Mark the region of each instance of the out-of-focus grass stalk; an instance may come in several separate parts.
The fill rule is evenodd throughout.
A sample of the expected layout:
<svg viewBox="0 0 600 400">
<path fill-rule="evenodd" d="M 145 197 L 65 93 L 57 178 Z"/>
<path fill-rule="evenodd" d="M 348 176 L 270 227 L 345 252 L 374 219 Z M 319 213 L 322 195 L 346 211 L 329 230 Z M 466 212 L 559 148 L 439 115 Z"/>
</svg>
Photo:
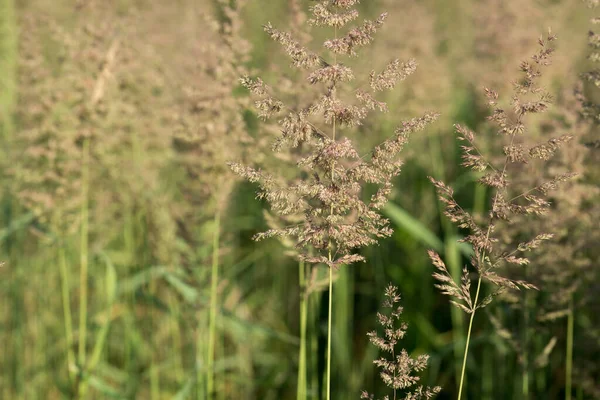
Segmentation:
<svg viewBox="0 0 600 400">
<path fill-rule="evenodd" d="M 158 348 L 159 350 L 158 341 L 155 335 L 152 339 L 152 352 L 151 356 L 150 377 L 151 400 L 160 400 L 160 372 L 159 363 L 156 359 L 159 357 Z M 152 296 L 156 296 L 156 280 L 152 279 L 149 286 L 150 293 Z M 154 324 L 155 310 L 151 310 L 152 323 Z"/>
<path fill-rule="evenodd" d="M 233 398 L 239 398 L 235 391 L 235 385 L 228 385 L 227 379 L 229 374 L 223 373 L 219 375 L 219 381 L 215 380 L 215 391 L 216 393 L 214 397 L 215 400 L 227 400 Z M 225 350 L 225 335 L 220 335 L 217 341 L 216 354 L 219 354 L 223 358 L 227 357 Z"/>
<path fill-rule="evenodd" d="M 152 359 L 150 368 L 150 372 L 151 400 L 160 400 L 160 382 L 159 369 L 158 365 L 156 361 L 156 355 L 157 357 L 155 350 L 152 353 Z"/>
<path fill-rule="evenodd" d="M 529 328 L 530 324 L 529 317 L 530 319 L 529 313 L 531 300 L 529 291 L 525 291 L 524 295 L 524 303 L 525 307 L 524 316 L 523 339 L 523 351 L 522 358 L 523 356 L 522 375 L 522 398 L 525 400 L 529 398 L 529 346 Z"/>
<path fill-rule="evenodd" d="M 207 387 L 207 397 L 210 399 L 214 398 L 215 383 L 214 374 L 215 347 L 216 345 L 216 328 L 218 284 L 219 274 L 219 252 L 220 230 L 220 212 L 217 211 L 214 218 L 213 249 L 212 259 L 211 280 L 210 305 L 209 326 L 209 331 L 206 375 Z"/>
<path fill-rule="evenodd" d="M 174 370 L 174 375 L 179 383 L 185 380 L 184 366 L 182 365 L 183 355 L 181 351 L 183 349 L 182 342 L 182 332 L 179 325 L 178 318 L 180 314 L 179 304 L 173 293 L 168 293 L 168 306 L 171 313 L 175 317 L 169 319 L 171 328 L 170 329 L 170 333 L 172 340 L 172 348 L 178 351 L 178 362 Z"/>
<path fill-rule="evenodd" d="M 199 323 L 198 324 L 196 339 L 196 396 L 197 400 L 206 400 L 206 380 L 208 373 L 206 363 L 207 359 L 206 333 L 204 320 L 205 316 L 203 315 L 198 318 Z"/>
<path fill-rule="evenodd" d="M 13 116 L 16 103 L 17 89 L 17 70 L 18 48 L 18 30 L 15 4 L 13 0 L 0 0 L 0 121 L 2 133 L 4 139 L 10 139 L 14 128 L 14 121 Z"/>
<path fill-rule="evenodd" d="M 353 355 L 347 350 L 353 348 L 351 327 L 353 320 L 353 296 L 354 290 L 352 269 L 348 268 L 344 268 L 338 272 L 336 280 L 336 291 L 334 300 L 335 306 L 334 324 L 335 328 L 333 345 L 336 356 L 336 361 L 334 365 L 334 372 L 333 380 L 343 378 L 344 385 L 338 386 L 335 391 L 335 398 L 352 398 L 354 393 L 358 393 L 360 390 L 359 382 L 353 379 Z"/>
<path fill-rule="evenodd" d="M 569 303 L 569 309 L 567 325 L 567 337 L 566 350 L 565 387 L 565 400 L 571 400 L 572 396 L 572 376 L 573 354 L 574 323 L 574 312 L 573 299 L 572 294 Z"/>
<path fill-rule="evenodd" d="M 81 211 L 81 230 L 80 253 L 80 296 L 79 319 L 79 332 L 78 355 L 79 372 L 80 376 L 79 382 L 78 393 L 79 399 L 85 399 L 87 391 L 87 379 L 85 376 L 86 352 L 87 326 L 88 281 L 88 244 L 89 239 L 88 234 L 88 218 L 89 172 L 90 142 L 90 138 L 85 138 L 83 143 L 82 156 L 82 188 Z"/>
<path fill-rule="evenodd" d="M 329 291 L 328 314 L 328 324 L 327 347 L 327 355 L 326 378 L 326 400 L 330 400 L 331 393 L 331 348 L 332 326 L 332 320 L 333 286 L 333 268 L 329 267 Z M 332 260 L 331 251 L 330 249 L 329 253 L 329 257 L 330 261 Z"/>
<path fill-rule="evenodd" d="M 536 368 L 535 378 L 537 390 L 538 393 L 544 393 L 548 391 L 547 384 L 547 377 L 545 368 Z M 538 345 L 537 349 L 544 349 L 544 342 L 543 338 L 539 335 L 535 335 L 537 345 Z"/>
<path fill-rule="evenodd" d="M 63 309 L 65 333 L 66 337 L 67 369 L 69 377 L 72 384 L 74 381 L 75 356 L 72 345 L 73 338 L 72 315 L 70 300 L 70 295 L 69 272 L 66 257 L 64 243 L 59 244 L 59 260 L 61 279 L 61 286 Z"/>
<path fill-rule="evenodd" d="M 306 400 L 307 392 L 307 339 L 306 341 L 307 325 L 308 299 L 306 291 L 306 267 L 304 261 L 299 261 L 299 276 L 300 298 L 300 303 L 299 307 L 300 315 L 300 339 L 299 358 L 297 382 L 297 400 Z"/>
<path fill-rule="evenodd" d="M 307 372 L 311 372 L 310 376 L 308 380 L 310 382 L 308 386 L 309 392 L 313 398 L 319 398 L 318 394 L 319 392 L 319 380 L 321 375 L 319 373 L 319 356 L 318 358 L 319 350 L 319 320 L 318 318 L 322 296 L 320 292 L 315 292 L 307 300 L 309 307 L 309 314 L 312 317 L 309 319 L 310 325 L 310 329 L 308 329 L 307 335 L 310 334 L 310 359 L 306 358 L 310 367 Z M 308 274 L 310 277 L 310 268 Z"/>
<path fill-rule="evenodd" d="M 115 268 L 111 261 L 108 257 L 105 257 L 106 268 L 105 283 L 105 292 L 104 292 L 106 300 L 104 316 L 100 325 L 91 355 L 88 361 L 87 372 L 91 375 L 100 361 L 106 344 L 112 321 L 112 310 L 116 299 L 117 289 L 117 276 Z"/>
</svg>

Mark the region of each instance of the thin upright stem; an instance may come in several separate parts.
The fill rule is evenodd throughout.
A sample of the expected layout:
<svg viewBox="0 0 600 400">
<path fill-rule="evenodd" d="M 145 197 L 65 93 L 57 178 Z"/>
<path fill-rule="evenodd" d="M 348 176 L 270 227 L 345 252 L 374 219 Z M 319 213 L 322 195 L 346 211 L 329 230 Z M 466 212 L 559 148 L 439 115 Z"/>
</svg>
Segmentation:
<svg viewBox="0 0 600 400">
<path fill-rule="evenodd" d="M 211 282 L 210 307 L 209 324 L 209 335 L 207 361 L 207 398 L 211 399 L 214 398 L 214 392 L 215 388 L 214 379 L 214 364 L 215 356 L 216 334 L 217 295 L 219 274 L 219 251 L 220 229 L 220 211 L 216 212 L 214 222 L 215 224 L 213 238 L 213 254 L 212 259 Z"/>
<path fill-rule="evenodd" d="M 394 384 L 393 393 L 393 400 L 396 400 L 397 396 L 397 390 Z M 393 382 L 396 382 L 397 372 L 396 368 L 395 370 L 394 368 L 393 375 Z M 395 350 L 396 349 L 392 348 L 392 359 L 395 360 L 396 358 L 395 354 Z"/>
<path fill-rule="evenodd" d="M 565 383 L 565 400 L 571 400 L 572 396 L 572 376 L 573 354 L 574 323 L 574 313 L 573 300 L 572 295 L 569 301 L 569 309 L 567 325 L 567 333 L 566 354 Z"/>
<path fill-rule="evenodd" d="M 306 347 L 307 315 L 308 301 L 306 291 L 306 284 L 305 263 L 301 260 L 299 263 L 299 275 L 300 297 L 300 338 L 299 361 L 297 383 L 297 400 L 306 400 L 307 371 L 306 364 L 307 355 Z"/>
<path fill-rule="evenodd" d="M 332 322 L 333 282 L 333 269 L 330 264 L 329 269 L 329 294 L 328 317 L 328 329 L 327 350 L 326 395 L 326 400 L 330 400 L 331 392 L 330 394 L 331 382 L 331 348 L 332 326 Z M 332 140 L 334 143 L 336 139 L 336 116 L 333 117 Z M 335 163 L 332 163 L 331 176 L 332 183 L 334 182 L 335 168 Z M 329 262 L 332 263 L 332 252 L 331 243 L 330 241 L 329 250 Z M 337 54 L 334 52 L 334 64 L 337 64 Z M 334 29 L 334 36 L 337 40 L 337 26 Z M 330 209 L 330 215 L 333 215 L 333 203 Z M 332 96 L 335 96 L 335 81 L 333 87 L 333 92 Z"/>
<path fill-rule="evenodd" d="M 529 314 L 528 310 L 530 309 L 530 297 L 529 292 L 524 292 L 524 301 L 525 305 L 524 314 L 523 345 L 522 350 L 523 348 L 522 383 L 522 398 L 525 400 L 529 398 L 529 387 L 530 383 L 529 370 L 529 331 L 530 327 Z M 526 277 L 528 276 L 526 268 Z"/>
<path fill-rule="evenodd" d="M 460 381 L 459 387 L 459 391 L 457 399 L 461 400 L 463 388 L 466 366 L 468 355 L 469 345 L 471 336 L 474 317 L 478 304 L 478 299 L 480 291 L 481 283 L 481 275 L 478 280 L 477 288 L 470 319 L 469 324 L 466 342 Z"/>
<path fill-rule="evenodd" d="M 66 341 L 67 365 L 68 374 L 70 379 L 73 380 L 73 367 L 75 364 L 75 355 L 72 347 L 73 341 L 72 312 L 71 309 L 69 288 L 70 290 L 69 279 L 69 273 L 65 253 L 64 244 L 61 244 L 59 248 L 59 259 L 61 279 L 61 285 L 63 308 Z"/>
<path fill-rule="evenodd" d="M 331 390 L 331 349 L 332 327 L 332 310 L 333 294 L 332 290 L 333 284 L 333 268 L 329 266 L 329 293 L 328 316 L 328 327 L 327 350 L 327 373 L 326 382 L 327 380 L 326 389 L 326 399 L 330 400 Z M 332 258 L 330 249 L 329 254 L 329 260 L 331 261 Z"/>
<path fill-rule="evenodd" d="M 80 254 L 80 297 L 79 320 L 79 337 L 78 354 L 79 374 L 80 374 L 78 391 L 79 399 L 85 399 L 87 390 L 87 381 L 84 375 L 85 370 L 86 356 L 87 322 L 88 281 L 88 200 L 89 178 L 89 163 L 90 139 L 86 138 L 83 143 L 82 160 L 82 191 L 81 214 L 81 231 Z"/>
</svg>

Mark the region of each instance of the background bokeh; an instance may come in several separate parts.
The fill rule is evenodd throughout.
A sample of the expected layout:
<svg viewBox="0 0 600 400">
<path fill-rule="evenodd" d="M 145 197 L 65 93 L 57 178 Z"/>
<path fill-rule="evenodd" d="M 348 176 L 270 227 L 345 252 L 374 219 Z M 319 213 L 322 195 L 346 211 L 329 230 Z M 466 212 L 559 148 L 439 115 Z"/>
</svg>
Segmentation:
<svg viewBox="0 0 600 400">
<path fill-rule="evenodd" d="M 307 31 L 303 15 L 311 0 L 112 0 L 0 0 L 0 261 L 0 399 L 75 399 L 73 381 L 86 380 L 88 399 L 175 399 L 204 398 L 197 389 L 205 366 L 211 267 L 217 254 L 220 267 L 215 371 L 216 399 L 295 399 L 298 362 L 299 299 L 298 266 L 286 244 L 274 239 L 254 243 L 252 236 L 276 222 L 255 195 L 256 185 L 239 181 L 227 168 L 227 161 L 241 161 L 286 173 L 291 160 L 269 150 L 278 128 L 259 119 L 249 94 L 237 82 L 242 74 L 259 75 L 291 104 L 302 104 L 312 91 L 276 43 L 271 42 L 261 27 L 267 23 L 296 33 L 309 47 L 318 48 L 321 31 Z M 334 290 L 333 399 L 358 399 L 362 390 L 387 394 L 373 362 L 378 353 L 365 334 L 376 328 L 376 313 L 388 282 L 399 287 L 408 333 L 401 345 L 412 354 L 430 354 L 430 363 L 422 382 L 444 387 L 439 399 L 454 399 L 468 320 L 435 289 L 427 249 L 436 249 L 458 275 L 469 251 L 457 243 L 462 233 L 444 217 L 428 175 L 453 185 L 458 200 L 477 215 L 487 212 L 487 194 L 471 171 L 463 169 L 453 124 L 462 123 L 479 133 L 486 144 L 498 138 L 485 120 L 488 112 L 482 88 L 492 87 L 507 105 L 522 62 L 536 51 L 537 39 L 551 27 L 558 36 L 553 64 L 542 78 L 556 102 L 549 112 L 531 121 L 530 131 L 537 139 L 560 132 L 575 134 L 575 145 L 553 167 L 572 166 L 582 177 L 554 200 L 558 216 L 529 223 L 557 233 L 557 241 L 534 257 L 530 275 L 542 289 L 520 311 L 518 297 L 501 298 L 477 317 L 467 370 L 467 398 L 486 400 L 523 398 L 523 354 L 527 354 L 530 399 L 564 399 L 568 314 L 574 322 L 573 397 L 580 399 L 600 399 L 599 251 L 598 150 L 582 145 L 598 138 L 598 127 L 581 120 L 575 87 L 589 100 L 600 100 L 595 82 L 580 82 L 580 74 L 591 69 L 587 45 L 593 10 L 578 0 L 368 0 L 358 7 L 366 18 L 387 10 L 389 19 L 368 51 L 351 63 L 361 77 L 393 58 L 418 60 L 418 71 L 387 95 L 390 112 L 346 133 L 365 152 L 386 138 L 401 121 L 433 110 L 441 113 L 440 120 L 411 139 L 403 154 L 405 165 L 384 214 L 391 220 L 395 235 L 364 251 L 367 261 L 339 270 Z M 318 399 L 325 363 L 327 292 L 311 294 L 309 305 L 309 385 L 311 398 Z M 505 235 L 518 237 L 526 228 L 512 225 Z"/>
</svg>

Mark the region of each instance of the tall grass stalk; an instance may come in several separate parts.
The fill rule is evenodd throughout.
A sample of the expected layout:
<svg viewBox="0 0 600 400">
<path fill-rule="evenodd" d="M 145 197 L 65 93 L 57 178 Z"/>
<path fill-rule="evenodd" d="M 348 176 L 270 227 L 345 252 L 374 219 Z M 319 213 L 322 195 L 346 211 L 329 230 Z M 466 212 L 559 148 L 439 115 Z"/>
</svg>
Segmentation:
<svg viewBox="0 0 600 400">
<path fill-rule="evenodd" d="M 331 374 L 331 348 L 332 326 L 332 314 L 333 292 L 333 271 L 331 266 L 329 266 L 329 292 L 328 315 L 328 327 L 327 350 L 326 388 L 326 399 L 330 400 Z M 332 141 L 336 142 L 336 118 L 334 115 L 332 123 Z M 331 171 L 331 177 L 332 183 L 335 182 L 335 162 L 332 162 Z M 331 244 L 330 242 L 328 253 L 329 262 L 333 262 Z M 334 40 L 337 40 L 337 26 L 334 29 Z M 337 65 L 337 54 L 334 52 L 334 65 Z M 333 216 L 333 203 L 330 209 L 330 215 Z M 331 95 L 334 102 L 335 100 L 335 92 Z"/>
<path fill-rule="evenodd" d="M 81 211 L 80 271 L 80 297 L 79 320 L 79 334 L 78 353 L 79 375 L 80 373 L 78 392 L 79 399 L 85 399 L 87 390 L 87 378 L 85 378 L 86 349 L 87 329 L 88 285 L 88 246 L 89 242 L 88 231 L 88 221 L 89 169 L 90 138 L 85 138 L 83 142 L 82 157 L 82 188 Z"/>
<path fill-rule="evenodd" d="M 573 355 L 574 326 L 574 314 L 573 299 L 572 294 L 569 300 L 569 309 L 567 325 L 567 332 L 566 355 L 565 382 L 565 400 L 571 400 L 572 396 L 572 377 Z"/>
<path fill-rule="evenodd" d="M 299 263 L 299 276 L 300 298 L 300 338 L 299 359 L 297 383 L 297 400 L 306 400 L 307 396 L 307 324 L 308 302 L 308 295 L 306 291 L 306 266 L 302 259 Z"/>
<path fill-rule="evenodd" d="M 331 390 L 331 349 L 332 327 L 332 314 L 333 292 L 333 270 L 330 266 L 329 271 L 329 291 L 328 314 L 328 325 L 327 348 L 327 356 L 326 379 L 326 399 L 330 400 Z M 330 262 L 331 260 L 331 252 L 330 254 Z"/>
<path fill-rule="evenodd" d="M 61 288 L 63 308 L 64 323 L 66 340 L 67 371 L 72 384 L 73 382 L 73 375 L 75 363 L 75 354 L 73 350 L 73 337 L 72 314 L 70 302 L 70 295 L 69 272 L 65 252 L 64 243 L 61 243 L 59 249 L 59 262 L 61 278 Z"/>
<path fill-rule="evenodd" d="M 480 275 L 478 280 L 475 298 L 473 303 L 474 307 L 470 317 L 467 335 L 463 360 L 460 379 L 459 388 L 457 399 L 460 400 L 462 399 L 463 386 L 465 379 L 465 373 L 468 356 L 469 347 L 472 330 L 473 322 L 475 314 L 476 308 L 479 304 L 478 302 L 482 280 Z"/>
<path fill-rule="evenodd" d="M 217 211 L 214 218 L 213 247 L 211 275 L 210 309 L 209 322 L 209 336 L 207 354 L 207 369 L 206 373 L 207 389 L 207 397 L 210 399 L 214 398 L 215 385 L 214 372 L 215 349 L 216 343 L 216 329 L 218 290 L 219 268 L 219 253 L 220 231 L 220 211 Z"/>
<path fill-rule="evenodd" d="M 529 399 L 530 384 L 529 367 L 530 362 L 529 345 L 530 337 L 529 333 L 530 327 L 530 317 L 529 312 L 531 305 L 532 307 L 530 294 L 528 291 L 523 294 L 525 307 L 524 314 L 523 341 L 522 355 L 523 359 L 522 366 L 522 399 Z"/>
<path fill-rule="evenodd" d="M 195 362 L 196 368 L 196 396 L 197 400 L 206 400 L 206 381 L 207 375 L 206 368 L 207 354 L 206 338 L 207 334 L 204 322 L 204 316 L 198 319 L 198 326 L 196 334 L 196 358 Z"/>
<path fill-rule="evenodd" d="M 309 384 L 308 385 L 308 393 L 310 393 L 310 397 L 319 398 L 319 383 L 321 380 L 321 375 L 318 374 L 320 357 L 316 356 L 319 354 L 319 319 L 318 317 L 321 306 L 322 292 L 317 292 L 312 294 L 313 295 L 306 299 L 309 307 L 308 314 L 312 317 L 309 319 L 310 327 L 307 327 L 307 336 L 311 336 L 308 343 L 310 347 L 310 359 L 307 354 L 307 365 L 310 365 L 310 376 L 307 376 Z"/>
</svg>

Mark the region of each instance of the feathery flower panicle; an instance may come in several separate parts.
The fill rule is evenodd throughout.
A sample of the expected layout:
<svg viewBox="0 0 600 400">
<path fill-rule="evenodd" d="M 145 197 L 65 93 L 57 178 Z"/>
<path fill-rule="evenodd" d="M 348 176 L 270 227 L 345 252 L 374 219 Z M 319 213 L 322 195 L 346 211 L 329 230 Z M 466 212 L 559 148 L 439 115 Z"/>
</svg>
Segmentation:
<svg viewBox="0 0 600 400">
<path fill-rule="evenodd" d="M 326 0 L 312 6 L 309 24 L 332 27 L 336 30 L 335 38 L 324 41 L 324 49 L 330 51 L 322 56 L 305 47 L 289 34 L 278 30 L 269 23 L 264 29 L 276 42 L 280 43 L 296 67 L 309 70 L 307 80 L 311 85 L 322 90 L 307 105 L 287 106 L 275 95 L 275 91 L 259 78 L 243 77 L 239 82 L 257 97 L 255 105 L 261 118 L 268 119 L 279 114 L 284 114 L 278 122 L 281 132 L 272 149 L 279 152 L 286 148 L 302 148 L 303 155 L 297 164 L 305 179 L 285 183 L 262 170 L 237 163 L 229 163 L 232 170 L 249 181 L 258 183 L 260 187 L 258 197 L 269 202 L 273 211 L 282 216 L 302 216 L 302 223 L 284 227 L 276 227 L 255 236 L 257 240 L 273 237 L 294 237 L 301 259 L 311 263 L 321 263 L 333 267 L 365 260 L 353 251 L 377 243 L 377 239 L 387 237 L 392 233 L 387 220 L 378 214 L 392 191 L 391 179 L 400 172 L 401 162 L 396 159 L 411 133 L 423 130 L 428 124 L 436 120 L 438 114 L 432 113 L 406 122 L 396 130 L 394 135 L 378 146 L 366 158 L 357 151 L 350 140 L 338 134 L 341 129 L 359 126 L 372 110 L 387 111 L 387 105 L 375 98 L 376 92 L 390 89 L 415 71 L 416 63 L 413 59 L 405 63 L 395 60 L 380 73 L 372 72 L 369 86 L 350 92 L 356 100 L 353 104 L 342 99 L 341 91 L 356 78 L 350 66 L 337 61 L 340 55 L 355 56 L 358 48 L 371 42 L 378 28 L 384 23 L 386 13 L 374 21 L 367 21 L 337 38 L 337 32 L 359 16 L 353 7 L 358 1 Z M 368 202 L 362 199 L 363 188 L 366 183 L 380 187 Z"/>
<path fill-rule="evenodd" d="M 516 184 L 524 166 L 550 160 L 561 146 L 573 139 L 572 135 L 564 134 L 530 147 L 523 142 L 528 131 L 526 116 L 545 112 L 551 103 L 551 97 L 538 83 L 543 67 L 549 65 L 553 48 L 549 46 L 556 38 L 549 32 L 546 38 L 541 37 L 538 41 L 540 49 L 530 60 L 521 63 L 522 79 L 513 83 L 512 110 L 498 107 L 498 94 L 492 90 L 484 90 L 493 113 L 487 118 L 498 127 L 497 131 L 505 140 L 502 160 L 499 164 L 493 157 L 483 155 L 473 132 L 464 126 L 456 125 L 459 138 L 463 143 L 463 166 L 482 174 L 479 183 L 491 189 L 493 196 L 486 224 L 481 224 L 455 201 L 453 190 L 442 182 L 431 178 L 441 201 L 445 204 L 445 215 L 452 221 L 469 232 L 462 241 L 472 244 L 474 255 L 470 262 L 481 280 L 491 283 L 503 291 L 507 289 L 533 289 L 534 285 L 523 279 L 514 279 L 498 274 L 499 269 L 512 265 L 525 266 L 530 264 L 526 254 L 554 236 L 548 233 L 537 233 L 531 238 L 516 244 L 507 244 L 502 241 L 499 227 L 503 222 L 526 216 L 540 216 L 549 212 L 551 205 L 547 197 L 549 192 L 575 175 L 569 172 L 558 173 L 545 180 L 533 183 L 528 187 L 521 187 Z M 442 292 L 454 298 L 453 303 L 468 313 L 474 313 L 476 309 L 487 306 L 498 291 L 480 301 L 471 295 L 469 270 L 465 267 L 460 285 L 453 280 L 441 258 L 431 250 L 428 254 L 438 271 L 434 275 Z"/>
<path fill-rule="evenodd" d="M 243 66 L 249 57 L 250 45 L 241 35 L 241 13 L 246 1 L 236 1 L 234 6 L 228 0 L 219 0 L 217 4 L 218 12 L 228 16 L 223 20 L 218 20 L 209 13 L 202 14 L 208 27 L 200 46 L 193 49 L 196 53 L 193 64 L 187 67 L 185 73 L 186 81 L 181 84 L 184 93 L 180 101 L 179 125 L 174 135 L 174 140 L 180 162 L 186 171 L 187 177 L 182 183 L 181 190 L 185 197 L 184 224 L 188 231 L 197 225 L 198 219 L 212 219 L 220 207 L 226 206 L 228 197 L 236 182 L 226 164 L 229 159 L 234 158 L 245 159 L 250 145 L 261 147 L 260 143 L 253 140 L 247 132 L 243 114 L 249 105 L 248 96 L 231 96 L 237 86 L 239 75 L 248 72 Z M 266 93 L 261 80 L 245 83 L 251 86 L 251 91 L 259 95 Z M 265 109 L 277 107 L 264 105 Z"/>
<path fill-rule="evenodd" d="M 441 387 L 427 387 L 420 384 L 420 377 L 414 374 L 424 371 L 427 367 L 429 355 L 420 355 L 413 359 L 405 349 L 400 349 L 398 344 L 404 337 L 408 328 L 407 324 L 401 320 L 403 309 L 399 304 L 400 298 L 397 288 L 390 284 L 385 291 L 385 298 L 382 305 L 389 312 L 383 313 L 377 313 L 377 320 L 384 333 L 381 337 L 376 330 L 367 334 L 371 343 L 389 356 L 380 358 L 372 362 L 381 370 L 380 375 L 383 382 L 393 390 L 393 399 L 396 399 L 399 393 L 403 393 L 403 399 L 408 400 L 431 399 L 441 391 Z M 375 396 L 363 391 L 360 399 L 374 400 Z M 386 396 L 382 399 L 389 400 L 390 396 Z"/>
<path fill-rule="evenodd" d="M 23 18 L 24 31 L 20 41 L 21 87 L 19 110 L 22 132 L 15 138 L 13 154 L 18 155 L 9 171 L 14 189 L 22 203 L 42 222 L 62 233 L 71 233 L 79 229 L 82 200 L 83 170 L 89 168 L 90 215 L 93 236 L 107 240 L 106 232 L 96 235 L 95 227 L 112 226 L 124 203 L 149 196 L 155 204 L 168 200 L 159 187 L 157 173 L 171 161 L 170 140 L 165 132 L 171 120 L 170 100 L 165 92 L 165 80 L 156 67 L 148 68 L 148 54 L 136 46 L 136 31 L 129 29 L 133 15 L 125 14 L 116 18 L 109 6 L 93 4 L 77 13 L 73 26 L 64 26 L 53 18 L 28 11 Z M 41 36 L 55 47 L 54 55 L 48 59 L 42 48 Z M 171 235 L 173 226 L 163 222 L 162 233 Z M 148 156 L 132 160 L 132 148 Z M 86 140 L 89 145 L 89 163 L 85 162 L 85 145 Z M 165 210 L 164 204 L 154 208 Z M 93 13 L 94 23 L 89 17 Z"/>
</svg>

